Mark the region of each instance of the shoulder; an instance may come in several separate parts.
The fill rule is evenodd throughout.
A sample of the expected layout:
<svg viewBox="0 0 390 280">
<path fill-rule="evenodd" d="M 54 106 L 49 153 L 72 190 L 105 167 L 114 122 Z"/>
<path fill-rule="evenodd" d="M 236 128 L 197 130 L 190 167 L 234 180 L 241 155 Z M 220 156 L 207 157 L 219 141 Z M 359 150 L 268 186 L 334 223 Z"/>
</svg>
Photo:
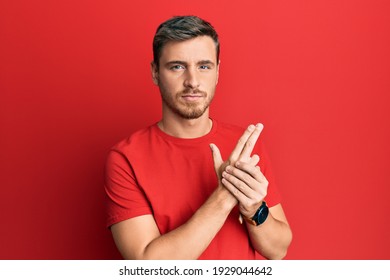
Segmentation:
<svg viewBox="0 0 390 280">
<path fill-rule="evenodd" d="M 127 137 L 121 140 L 111 147 L 110 151 L 121 153 L 125 154 L 133 150 L 136 150 L 146 146 L 150 141 L 151 137 L 153 134 L 153 129 L 154 125 L 149 126 L 136 131 L 131 134 Z"/>
<path fill-rule="evenodd" d="M 142 155 L 148 154 L 147 152 L 150 148 L 153 136 L 153 125 L 139 130 L 134 132 L 127 137 L 121 140 L 111 147 L 108 151 L 106 157 L 106 172 L 109 174 L 115 174 L 124 172 L 130 175 L 131 171 L 130 170 L 133 166 L 135 162 L 139 162 L 143 157 Z"/>
</svg>

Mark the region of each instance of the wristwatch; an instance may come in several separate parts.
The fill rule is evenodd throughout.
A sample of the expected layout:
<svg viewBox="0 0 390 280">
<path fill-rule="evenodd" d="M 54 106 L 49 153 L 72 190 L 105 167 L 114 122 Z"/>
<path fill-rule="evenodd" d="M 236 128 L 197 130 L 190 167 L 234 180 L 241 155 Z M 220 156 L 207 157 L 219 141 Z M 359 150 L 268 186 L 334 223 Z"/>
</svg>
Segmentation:
<svg viewBox="0 0 390 280">
<path fill-rule="evenodd" d="M 244 216 L 245 220 L 249 223 L 256 226 L 260 225 L 263 223 L 264 223 L 268 216 L 269 212 L 268 206 L 267 205 L 265 201 L 263 201 L 261 205 L 256 212 L 252 218 L 248 218 Z"/>
</svg>

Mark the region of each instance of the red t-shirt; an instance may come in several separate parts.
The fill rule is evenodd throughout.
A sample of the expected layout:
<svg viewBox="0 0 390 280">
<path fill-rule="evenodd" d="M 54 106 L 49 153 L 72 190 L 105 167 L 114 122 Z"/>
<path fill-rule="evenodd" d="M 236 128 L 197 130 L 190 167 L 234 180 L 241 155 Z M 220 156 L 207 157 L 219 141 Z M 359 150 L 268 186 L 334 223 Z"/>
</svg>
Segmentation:
<svg viewBox="0 0 390 280">
<path fill-rule="evenodd" d="M 221 123 L 214 120 L 211 131 L 206 135 L 199 138 L 191 139 L 177 138 L 166 134 L 160 130 L 156 124 L 135 133 L 112 148 L 107 158 L 105 186 L 107 197 L 107 209 L 108 213 L 107 226 L 138 216 L 148 214 L 153 215 L 161 234 L 165 234 L 186 222 L 207 199 L 217 186 L 217 177 L 214 170 L 212 155 L 209 143 L 217 144 L 225 161 L 229 156 L 245 129 Z M 199 259 L 253 259 L 262 258 L 252 247 L 249 240 L 245 224 L 240 224 L 238 220 L 239 214 L 236 206 L 227 218 L 226 222 Z M 269 183 L 266 199 L 268 206 L 272 207 L 280 202 L 280 198 L 277 192 L 266 155 L 259 140 L 255 147 L 254 153 L 260 156 L 259 166 Z"/>
</svg>

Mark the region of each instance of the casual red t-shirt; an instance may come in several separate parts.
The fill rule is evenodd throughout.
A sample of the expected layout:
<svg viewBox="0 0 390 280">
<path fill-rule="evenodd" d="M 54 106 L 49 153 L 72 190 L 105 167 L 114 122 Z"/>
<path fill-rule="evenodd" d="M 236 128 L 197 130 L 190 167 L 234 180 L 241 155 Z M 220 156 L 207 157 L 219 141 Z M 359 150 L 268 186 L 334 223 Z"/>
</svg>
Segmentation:
<svg viewBox="0 0 390 280">
<path fill-rule="evenodd" d="M 186 222 L 207 199 L 217 186 L 217 177 L 214 170 L 212 155 L 209 144 L 213 143 L 217 145 L 224 160 L 228 158 L 245 129 L 221 123 L 213 120 L 213 125 L 211 130 L 207 135 L 193 139 L 185 139 L 173 137 L 161 131 L 156 124 L 135 133 L 112 148 L 107 158 L 105 186 L 107 197 L 107 207 L 108 213 L 107 226 L 141 215 L 152 214 L 161 234 L 165 234 Z M 253 259 L 262 258 L 252 247 L 247 232 L 245 223 L 240 224 L 238 220 L 239 214 L 236 206 L 232 211 L 221 229 L 199 259 Z M 260 156 L 259 166 L 269 182 L 268 193 L 265 199 L 269 207 L 279 204 L 280 200 L 260 139 L 255 147 L 254 153 Z"/>
</svg>

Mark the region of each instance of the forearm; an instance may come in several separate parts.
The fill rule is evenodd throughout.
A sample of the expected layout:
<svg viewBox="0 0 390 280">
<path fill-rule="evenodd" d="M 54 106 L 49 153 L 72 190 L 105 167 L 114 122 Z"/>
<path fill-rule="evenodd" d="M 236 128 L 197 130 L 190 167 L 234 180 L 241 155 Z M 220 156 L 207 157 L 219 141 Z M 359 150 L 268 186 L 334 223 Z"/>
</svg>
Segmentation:
<svg viewBox="0 0 390 280">
<path fill-rule="evenodd" d="M 222 187 L 218 187 L 217 189 L 209 198 L 194 214 L 186 223 L 166 234 L 160 236 L 151 241 L 146 247 L 141 257 L 144 259 L 197 259 L 204 251 L 221 228 L 230 212 L 236 203 L 236 199 Z"/>
<path fill-rule="evenodd" d="M 287 253 L 287 250 L 292 240 L 292 233 L 288 224 L 274 218 L 270 212 L 266 221 L 262 224 L 258 226 L 255 226 L 247 223 L 248 232 L 253 246 L 257 252 L 258 252 L 263 256 L 268 259 L 280 259 L 284 258 Z"/>
</svg>

